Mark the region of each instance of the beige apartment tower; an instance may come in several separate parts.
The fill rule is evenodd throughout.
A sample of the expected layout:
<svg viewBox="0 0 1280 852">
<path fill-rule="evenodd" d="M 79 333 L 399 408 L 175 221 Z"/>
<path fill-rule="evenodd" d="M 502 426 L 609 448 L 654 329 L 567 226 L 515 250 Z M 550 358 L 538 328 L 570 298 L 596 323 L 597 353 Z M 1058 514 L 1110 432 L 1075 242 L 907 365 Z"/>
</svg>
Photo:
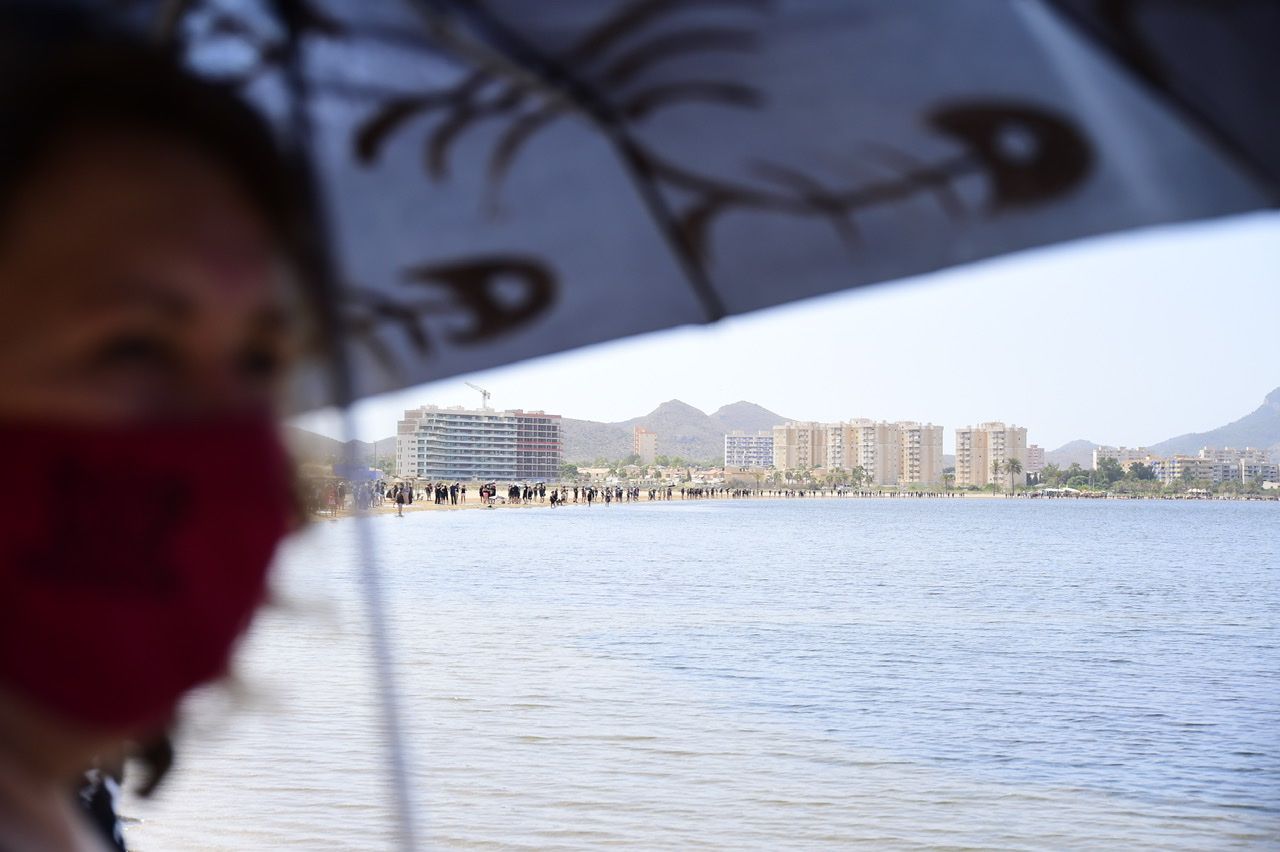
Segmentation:
<svg viewBox="0 0 1280 852">
<path fill-rule="evenodd" d="M 995 482 L 998 486 L 1010 483 L 1010 477 L 1007 473 L 993 474 L 993 463 L 1003 464 L 1010 459 L 1016 459 L 1022 465 L 1022 472 L 1012 477 L 1013 485 L 1025 485 L 1028 464 L 1026 428 L 997 422 L 988 422 L 973 426 L 968 426 L 956 429 L 956 486 L 961 487 L 973 486 L 982 487 Z"/>
<path fill-rule="evenodd" d="M 840 423 L 829 424 L 827 428 L 827 460 L 829 468 L 849 471 L 860 467 L 866 472 L 868 484 L 880 486 L 893 486 L 901 484 L 939 485 L 942 475 L 942 426 L 908 421 L 894 423 L 860 418 Z"/>
<path fill-rule="evenodd" d="M 773 466 L 780 471 L 822 468 L 827 467 L 827 425 L 814 422 L 789 422 L 785 424 L 773 427 Z"/>
<path fill-rule="evenodd" d="M 868 484 L 881 485 L 897 485 L 900 479 L 901 451 L 898 424 L 860 418 L 828 425 L 827 434 L 827 448 L 828 466 L 833 469 L 852 470 L 861 466 L 868 478 Z"/>
<path fill-rule="evenodd" d="M 904 484 L 937 485 L 942 482 L 943 458 L 943 427 L 929 423 L 899 422 L 896 426 L 899 438 L 899 483 Z"/>
<path fill-rule="evenodd" d="M 633 429 L 633 453 L 638 457 L 641 465 L 651 465 L 655 463 L 657 452 L 657 433 L 638 426 Z"/>
</svg>

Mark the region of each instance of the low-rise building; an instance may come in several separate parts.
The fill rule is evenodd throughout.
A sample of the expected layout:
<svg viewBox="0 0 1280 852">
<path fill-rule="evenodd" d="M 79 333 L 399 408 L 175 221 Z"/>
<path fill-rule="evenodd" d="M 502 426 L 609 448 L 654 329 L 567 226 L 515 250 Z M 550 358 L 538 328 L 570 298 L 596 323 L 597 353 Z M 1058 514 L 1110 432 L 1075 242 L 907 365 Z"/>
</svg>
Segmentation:
<svg viewBox="0 0 1280 852">
<path fill-rule="evenodd" d="M 1167 485 L 1183 482 L 1206 482 L 1216 485 L 1226 482 L 1259 483 L 1280 479 L 1280 464 L 1270 462 L 1266 451 L 1247 447 L 1243 449 L 1203 447 L 1195 456 L 1180 454 L 1169 457 L 1147 457 L 1142 460 L 1149 464 L 1158 480 Z"/>
<path fill-rule="evenodd" d="M 1116 461 L 1126 470 L 1134 463 L 1148 463 L 1153 457 L 1149 450 L 1144 447 L 1131 448 L 1122 446 L 1100 446 L 1094 448 L 1092 468 L 1097 470 L 1101 461 L 1108 459 Z"/>
<path fill-rule="evenodd" d="M 1280 481 L 1280 464 L 1268 462 L 1243 460 L 1239 462 L 1240 478 L 1243 483 L 1255 482 L 1260 483 Z"/>
<path fill-rule="evenodd" d="M 1261 464 L 1267 464 L 1270 460 L 1265 450 L 1252 447 L 1247 447 L 1240 449 L 1230 447 L 1218 448 L 1204 446 L 1197 453 L 1198 457 L 1226 463 L 1236 463 L 1245 462 Z"/>
<path fill-rule="evenodd" d="M 1239 480 L 1239 465 L 1198 456 L 1177 455 L 1167 458 L 1152 457 L 1149 463 L 1157 479 L 1167 486 L 1181 482 L 1205 482 L 1216 485 L 1226 481 Z"/>
</svg>

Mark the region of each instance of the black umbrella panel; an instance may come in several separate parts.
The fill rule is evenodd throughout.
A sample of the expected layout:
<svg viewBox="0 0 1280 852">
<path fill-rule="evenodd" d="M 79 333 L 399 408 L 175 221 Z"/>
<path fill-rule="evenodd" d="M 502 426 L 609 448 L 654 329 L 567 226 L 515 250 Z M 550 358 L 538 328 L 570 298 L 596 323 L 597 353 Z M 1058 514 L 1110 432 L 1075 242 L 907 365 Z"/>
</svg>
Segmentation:
<svg viewBox="0 0 1280 852">
<path fill-rule="evenodd" d="M 644 0 L 293 2 L 134 3 L 136 21 L 181 47 L 192 68 L 235 83 L 309 157 L 332 260 L 334 329 L 350 342 L 355 397 L 676 324 L 702 322 L 818 294 L 908 276 L 1027 248 L 1125 229 L 1271 207 L 1280 195 L 1280 111 L 1268 108 L 1265 86 L 1276 69 L 1277 6 L 1271 3 L 1049 2 L 938 3 L 931 0 Z M 301 406 L 324 402 L 333 392 L 321 381 L 304 391 Z"/>
</svg>

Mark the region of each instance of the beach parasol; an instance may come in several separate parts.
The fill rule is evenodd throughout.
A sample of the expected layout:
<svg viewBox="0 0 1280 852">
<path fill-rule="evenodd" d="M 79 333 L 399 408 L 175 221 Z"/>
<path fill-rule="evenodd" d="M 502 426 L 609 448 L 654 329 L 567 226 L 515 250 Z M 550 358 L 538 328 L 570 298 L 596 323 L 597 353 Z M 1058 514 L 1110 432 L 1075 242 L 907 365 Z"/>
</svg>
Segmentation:
<svg viewBox="0 0 1280 852">
<path fill-rule="evenodd" d="M 322 294 L 318 306 L 330 358 L 299 387 L 298 408 L 338 402 L 675 324 L 704 322 L 781 303 L 1092 235 L 1273 207 L 1280 199 L 1280 115 L 1269 92 L 1280 66 L 1280 4 L 1266 0 L 274 0 L 49 0 L 38 5 L 95 17 L 171 48 L 198 74 L 236 86 L 277 130 L 299 175 L 312 223 L 305 269 Z M 382 623 L 371 571 L 370 614 Z"/>
<path fill-rule="evenodd" d="M 346 344 L 344 367 L 302 387 L 298 406 L 337 402 L 630 334 L 723 316 L 1089 235 L 1274 206 L 1280 198 L 1280 114 L 1267 92 L 1279 69 L 1280 5 L 1264 0 L 986 0 L 980 3 L 886 0 L 59 0 L 172 47 L 200 74 L 236 85 L 269 118 L 310 180 L 311 208 L 319 229 L 312 275 L 326 279 L 325 339 Z"/>
</svg>

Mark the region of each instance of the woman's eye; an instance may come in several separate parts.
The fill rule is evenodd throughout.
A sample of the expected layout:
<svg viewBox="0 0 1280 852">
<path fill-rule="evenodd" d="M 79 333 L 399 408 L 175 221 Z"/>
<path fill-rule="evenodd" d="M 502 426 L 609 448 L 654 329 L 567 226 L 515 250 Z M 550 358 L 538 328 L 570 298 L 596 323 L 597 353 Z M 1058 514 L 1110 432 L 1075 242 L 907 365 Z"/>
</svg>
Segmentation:
<svg viewBox="0 0 1280 852">
<path fill-rule="evenodd" d="M 241 374 L 252 380 L 271 380 L 277 376 L 281 368 L 281 355 L 274 349 L 267 346 L 254 346 L 246 349 L 240 354 L 238 361 Z"/>
<path fill-rule="evenodd" d="M 128 335 L 112 339 L 98 349 L 94 357 L 95 366 L 108 369 L 123 368 L 137 368 L 149 370 L 172 370 L 178 365 L 179 358 L 173 347 L 164 341 L 153 337 L 138 335 Z"/>
</svg>

